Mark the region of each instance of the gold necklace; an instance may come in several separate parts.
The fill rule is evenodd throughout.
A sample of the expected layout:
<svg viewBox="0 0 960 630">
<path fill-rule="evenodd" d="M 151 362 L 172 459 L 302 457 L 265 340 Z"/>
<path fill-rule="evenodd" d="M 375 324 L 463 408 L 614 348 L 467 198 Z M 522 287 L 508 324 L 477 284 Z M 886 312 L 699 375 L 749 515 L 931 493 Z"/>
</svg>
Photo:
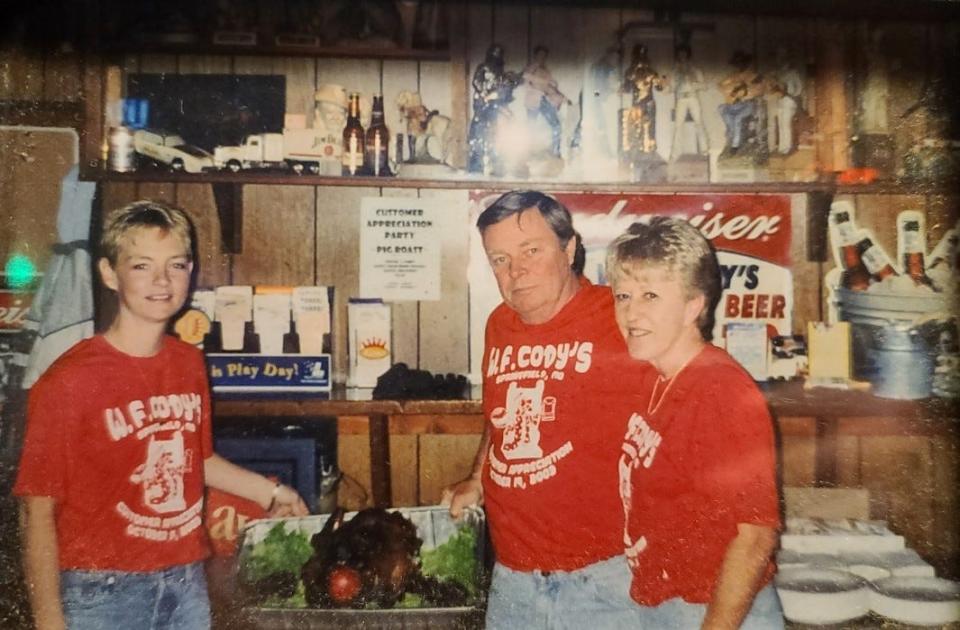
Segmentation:
<svg viewBox="0 0 960 630">
<path fill-rule="evenodd" d="M 656 413 L 665 399 L 672 385 L 677 379 L 680 374 L 685 368 L 695 357 L 699 355 L 703 348 L 701 347 L 697 352 L 687 359 L 676 373 L 670 379 L 666 379 L 659 374 L 652 390 L 650 399 L 648 403 L 647 412 L 647 416 L 650 417 Z M 660 382 L 668 382 L 655 405 L 654 402 Z"/>
</svg>

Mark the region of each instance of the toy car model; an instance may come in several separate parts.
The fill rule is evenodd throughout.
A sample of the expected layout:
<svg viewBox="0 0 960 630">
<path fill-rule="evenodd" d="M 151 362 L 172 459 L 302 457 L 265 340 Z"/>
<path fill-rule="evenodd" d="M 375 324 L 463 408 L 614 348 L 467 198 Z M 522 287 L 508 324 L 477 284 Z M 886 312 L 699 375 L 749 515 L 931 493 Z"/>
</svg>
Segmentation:
<svg viewBox="0 0 960 630">
<path fill-rule="evenodd" d="M 178 135 L 155 130 L 142 129 L 134 132 L 134 148 L 137 153 L 158 162 L 169 166 L 176 171 L 184 171 L 190 173 L 199 173 L 206 169 L 213 167 L 213 156 L 208 152 L 200 148 L 186 144 L 182 137 Z"/>
</svg>

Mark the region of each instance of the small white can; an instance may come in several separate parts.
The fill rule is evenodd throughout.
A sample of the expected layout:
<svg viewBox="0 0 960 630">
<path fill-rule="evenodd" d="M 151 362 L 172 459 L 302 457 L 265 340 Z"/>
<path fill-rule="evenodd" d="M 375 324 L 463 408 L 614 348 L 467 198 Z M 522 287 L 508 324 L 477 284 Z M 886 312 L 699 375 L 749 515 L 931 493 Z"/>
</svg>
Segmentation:
<svg viewBox="0 0 960 630">
<path fill-rule="evenodd" d="M 108 136 L 108 166 L 109 170 L 117 172 L 127 172 L 135 170 L 136 164 L 133 133 L 128 127 L 122 126 L 110 128 Z"/>
</svg>

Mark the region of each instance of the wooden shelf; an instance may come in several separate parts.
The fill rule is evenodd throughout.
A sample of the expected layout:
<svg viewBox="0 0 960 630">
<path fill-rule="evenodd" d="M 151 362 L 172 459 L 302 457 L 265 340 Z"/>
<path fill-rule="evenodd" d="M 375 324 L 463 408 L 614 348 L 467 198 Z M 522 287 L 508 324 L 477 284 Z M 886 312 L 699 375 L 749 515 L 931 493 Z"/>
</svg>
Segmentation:
<svg viewBox="0 0 960 630">
<path fill-rule="evenodd" d="M 60 101 L 8 100 L 0 100 L 0 124 L 7 125 L 49 127 L 67 127 L 81 129 L 84 118 L 83 106 L 80 102 Z"/>
<path fill-rule="evenodd" d="M 252 169 L 236 173 L 225 170 L 213 170 L 198 174 L 183 173 L 156 167 L 146 167 L 133 172 L 119 173 L 105 170 L 97 165 L 86 165 L 80 175 L 85 180 L 115 182 L 183 183 L 328 186 L 411 188 L 510 190 L 516 188 L 531 188 L 545 191 L 638 192 L 663 193 L 692 193 L 783 194 L 821 192 L 836 194 L 957 194 L 953 188 L 926 184 L 906 185 L 890 182 L 861 185 L 838 185 L 830 181 L 811 182 L 713 183 L 646 183 L 540 180 L 480 177 L 458 172 L 458 177 L 430 179 L 396 177 L 300 175 L 280 170 Z"/>
<path fill-rule="evenodd" d="M 126 45 L 101 45 L 99 52 L 109 55 L 164 54 L 215 56 L 245 56 L 322 57 L 436 61 L 445 61 L 450 59 L 450 49 L 421 49 L 380 47 L 374 46 L 330 46 L 258 44 L 250 45 L 218 45 L 210 43 L 174 44 L 132 44 Z"/>
</svg>

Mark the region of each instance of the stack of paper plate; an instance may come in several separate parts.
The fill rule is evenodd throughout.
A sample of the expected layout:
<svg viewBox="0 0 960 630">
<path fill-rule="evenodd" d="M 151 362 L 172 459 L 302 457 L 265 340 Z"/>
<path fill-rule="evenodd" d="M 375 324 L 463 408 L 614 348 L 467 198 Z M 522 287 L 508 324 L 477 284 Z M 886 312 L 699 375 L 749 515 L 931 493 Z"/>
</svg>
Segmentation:
<svg viewBox="0 0 960 630">
<path fill-rule="evenodd" d="M 832 569 L 806 567 L 787 569 L 778 573 L 775 583 L 785 616 L 790 621 L 807 624 L 830 624 L 841 623 L 868 614 L 870 602 L 870 589 L 866 580 L 848 572 Z"/>
<path fill-rule="evenodd" d="M 879 580 L 873 584 L 870 596 L 870 607 L 875 613 L 906 624 L 935 626 L 960 621 L 960 582 L 933 577 L 909 576 L 895 576 Z"/>
<path fill-rule="evenodd" d="M 917 552 L 911 549 L 882 552 L 845 552 L 840 554 L 839 559 L 847 570 L 871 581 L 877 580 L 892 576 L 935 576 L 935 569 L 928 563 L 921 558 Z"/>
</svg>

